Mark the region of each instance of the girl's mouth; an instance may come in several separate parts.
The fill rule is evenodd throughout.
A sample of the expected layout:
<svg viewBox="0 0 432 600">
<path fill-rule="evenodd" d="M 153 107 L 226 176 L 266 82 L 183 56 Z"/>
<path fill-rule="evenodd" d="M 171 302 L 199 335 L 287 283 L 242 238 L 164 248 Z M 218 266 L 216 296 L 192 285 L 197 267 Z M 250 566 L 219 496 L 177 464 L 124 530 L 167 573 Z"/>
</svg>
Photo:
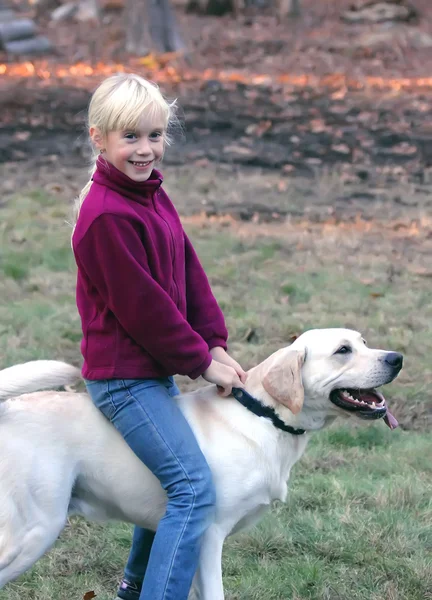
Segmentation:
<svg viewBox="0 0 432 600">
<path fill-rule="evenodd" d="M 149 161 L 144 161 L 146 162 L 140 161 L 127 161 L 131 164 L 137 168 L 142 168 L 144 169 L 149 167 L 153 162 L 153 160 Z"/>
</svg>

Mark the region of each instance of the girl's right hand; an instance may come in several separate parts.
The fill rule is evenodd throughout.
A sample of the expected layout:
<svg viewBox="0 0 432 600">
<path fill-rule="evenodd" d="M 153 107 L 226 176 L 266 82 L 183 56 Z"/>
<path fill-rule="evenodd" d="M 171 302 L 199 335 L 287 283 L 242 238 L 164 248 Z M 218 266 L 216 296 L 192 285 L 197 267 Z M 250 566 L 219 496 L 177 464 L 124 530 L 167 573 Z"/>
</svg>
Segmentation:
<svg viewBox="0 0 432 600">
<path fill-rule="evenodd" d="M 234 368 L 214 360 L 213 359 L 209 366 L 202 376 L 205 380 L 218 386 L 220 396 L 226 397 L 230 395 L 233 387 L 243 388 L 244 386 Z"/>
</svg>

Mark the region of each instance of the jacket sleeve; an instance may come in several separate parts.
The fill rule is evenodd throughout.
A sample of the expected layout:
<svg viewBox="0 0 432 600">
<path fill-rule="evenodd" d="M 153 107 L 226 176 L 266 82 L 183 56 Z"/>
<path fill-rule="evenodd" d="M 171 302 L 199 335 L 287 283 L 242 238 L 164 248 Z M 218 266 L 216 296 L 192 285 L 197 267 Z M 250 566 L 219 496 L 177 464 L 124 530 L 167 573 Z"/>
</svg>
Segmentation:
<svg viewBox="0 0 432 600">
<path fill-rule="evenodd" d="M 187 317 L 188 321 L 192 327 L 205 341 L 210 349 L 217 346 L 222 346 L 226 351 L 227 347 L 228 332 L 225 323 L 224 316 L 213 294 L 207 277 L 196 253 L 189 239 L 185 232 L 185 255 L 186 277 Z"/>
<path fill-rule="evenodd" d="M 201 375 L 207 368 L 212 360 L 208 346 L 183 316 L 168 294 L 152 277 L 148 264 L 146 252 L 139 234 L 131 222 L 124 218 L 108 214 L 97 217 L 74 249 L 78 267 L 82 269 L 103 300 L 132 339 L 146 350 L 155 360 L 174 373 L 186 375 L 194 379 Z"/>
</svg>

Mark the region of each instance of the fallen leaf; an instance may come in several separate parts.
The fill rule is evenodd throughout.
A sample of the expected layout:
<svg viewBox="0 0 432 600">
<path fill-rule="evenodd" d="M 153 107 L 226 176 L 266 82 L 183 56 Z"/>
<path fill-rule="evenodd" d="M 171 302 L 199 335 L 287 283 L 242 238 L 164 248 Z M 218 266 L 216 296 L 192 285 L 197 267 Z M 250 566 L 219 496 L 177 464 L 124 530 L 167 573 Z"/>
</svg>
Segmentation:
<svg viewBox="0 0 432 600">
<path fill-rule="evenodd" d="M 31 134 L 31 132 L 29 131 L 18 131 L 14 133 L 14 139 L 21 141 L 26 141 L 30 138 Z"/>
<path fill-rule="evenodd" d="M 155 55 L 151 53 L 147 55 L 139 58 L 138 60 L 139 64 L 140 64 L 150 69 L 157 69 L 160 65 L 159 61 Z"/>
<path fill-rule="evenodd" d="M 225 153 L 229 153 L 237 155 L 248 156 L 252 155 L 253 151 L 249 148 L 233 144 L 228 146 L 227 146 L 223 149 Z"/>
<path fill-rule="evenodd" d="M 379 298 L 384 296 L 384 294 L 382 293 L 376 292 L 372 292 L 369 294 L 371 298 Z"/>
<path fill-rule="evenodd" d="M 432 277 L 432 271 L 425 268 L 419 267 L 418 268 L 414 268 L 410 269 L 411 272 L 416 275 L 422 277 Z"/>
<path fill-rule="evenodd" d="M 347 93 L 347 89 L 345 88 L 343 88 L 331 94 L 331 98 L 339 100 L 340 99 L 344 99 Z"/>
<path fill-rule="evenodd" d="M 257 338 L 257 334 L 255 329 L 251 328 L 249 328 L 241 339 L 241 341 L 245 341 L 249 343 L 253 341 L 255 337 L 256 340 Z"/>
<path fill-rule="evenodd" d="M 272 127 L 272 122 L 267 120 L 265 121 L 260 121 L 256 127 L 255 134 L 256 136 L 261 137 Z"/>
<path fill-rule="evenodd" d="M 347 155 L 350 154 L 350 149 L 347 145 L 342 143 L 343 144 L 336 144 L 331 146 L 332 150 L 333 150 L 338 153 Z"/>
<path fill-rule="evenodd" d="M 45 186 L 45 189 L 49 192 L 54 193 L 58 193 L 63 192 L 65 188 L 61 184 L 57 183 L 50 183 Z"/>
<path fill-rule="evenodd" d="M 323 120 L 321 119 L 312 119 L 309 124 L 311 132 L 318 133 L 323 132 L 326 130 L 326 126 Z"/>
<path fill-rule="evenodd" d="M 83 597 L 83 600 L 91 600 L 97 596 L 94 591 L 89 591 L 85 593 Z"/>
<path fill-rule="evenodd" d="M 204 167 L 204 168 L 208 167 L 210 161 L 206 158 L 200 158 L 193 162 L 194 166 L 200 168 L 200 167 Z"/>
<path fill-rule="evenodd" d="M 417 153 L 417 147 L 407 142 L 400 142 L 402 143 L 392 146 L 390 149 L 393 154 L 401 155 L 402 156 L 406 155 L 407 156 L 413 155 Z"/>
</svg>

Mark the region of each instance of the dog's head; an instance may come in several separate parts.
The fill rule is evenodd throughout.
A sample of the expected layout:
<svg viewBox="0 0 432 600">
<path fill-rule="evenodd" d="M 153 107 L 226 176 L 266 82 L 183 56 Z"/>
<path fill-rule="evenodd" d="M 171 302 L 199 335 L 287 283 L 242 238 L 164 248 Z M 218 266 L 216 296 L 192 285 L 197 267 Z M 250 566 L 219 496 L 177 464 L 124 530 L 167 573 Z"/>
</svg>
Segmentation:
<svg viewBox="0 0 432 600">
<path fill-rule="evenodd" d="M 394 380 L 403 366 L 403 356 L 396 352 L 368 348 L 360 333 L 345 329 L 318 329 L 305 332 L 290 346 L 277 351 L 259 366 L 251 379 L 252 385 L 259 383 L 266 395 L 278 404 L 287 407 L 293 415 L 308 414 L 312 419 L 320 413 L 324 417 L 351 414 L 363 419 L 378 419 L 384 417 L 388 426 L 392 428 L 397 427 L 397 422 L 388 410 L 384 397 L 377 388 Z"/>
</svg>

